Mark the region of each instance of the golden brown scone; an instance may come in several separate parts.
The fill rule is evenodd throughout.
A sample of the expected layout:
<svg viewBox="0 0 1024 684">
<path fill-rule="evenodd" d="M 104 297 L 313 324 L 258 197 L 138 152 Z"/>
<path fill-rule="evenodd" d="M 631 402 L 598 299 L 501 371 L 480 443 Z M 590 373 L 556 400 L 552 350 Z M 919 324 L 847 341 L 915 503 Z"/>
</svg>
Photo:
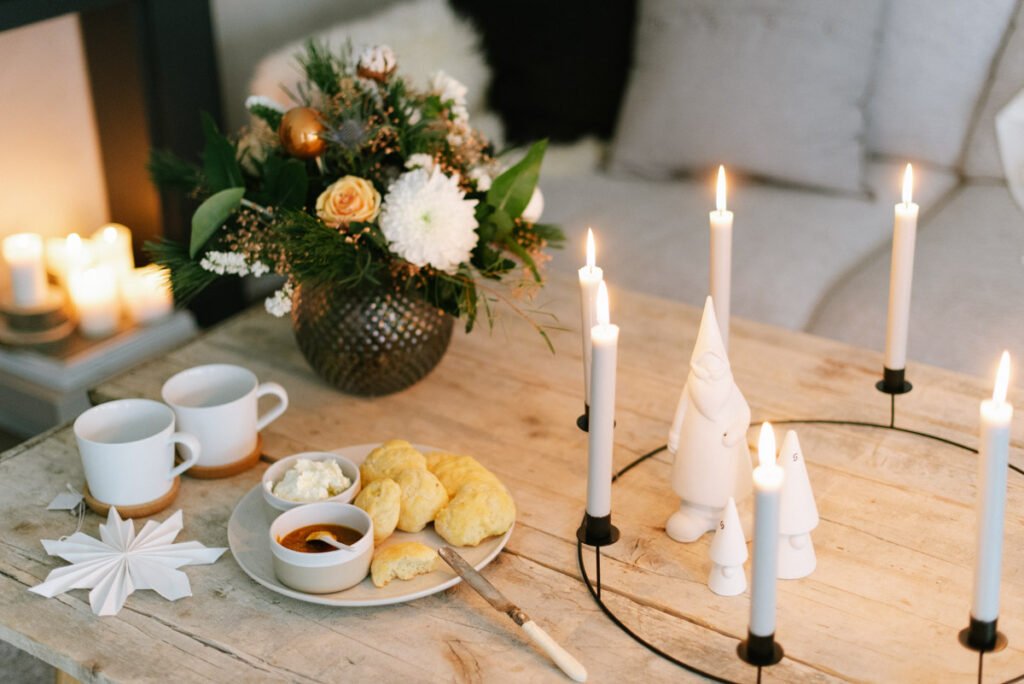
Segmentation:
<svg viewBox="0 0 1024 684">
<path fill-rule="evenodd" d="M 426 469 L 426 461 L 422 454 L 418 451 L 408 442 L 404 440 L 389 440 L 371 452 L 360 466 L 360 473 L 363 487 L 376 480 L 387 478 L 395 479 L 398 473 L 409 468 Z"/>
<path fill-rule="evenodd" d="M 462 486 L 467 483 L 476 481 L 502 485 L 497 477 L 472 457 L 441 452 L 432 452 L 426 456 L 427 468 L 441 481 L 450 497 L 454 497 Z"/>
<path fill-rule="evenodd" d="M 448 502 L 448 496 L 442 484 L 432 473 L 425 469 L 409 468 L 399 472 L 395 479 L 401 490 L 401 505 L 397 528 L 406 532 L 418 532 L 433 520 L 437 514 Z"/>
<path fill-rule="evenodd" d="M 386 585 L 393 579 L 409 580 L 418 575 L 430 573 L 435 569 L 439 557 L 437 551 L 419 542 L 401 542 L 388 545 L 375 550 L 371 564 L 371 576 L 373 584 L 378 587 L 382 587 Z"/>
<path fill-rule="evenodd" d="M 516 513 L 514 503 L 511 496 L 503 486 L 487 482 L 475 481 L 463 485 L 445 508 L 438 513 L 435 519 L 435 530 L 446 541 L 456 546 L 475 546 L 488 537 L 504 534 L 514 523 Z"/>
<path fill-rule="evenodd" d="M 385 478 L 374 481 L 362 489 L 353 502 L 356 506 L 367 512 L 373 521 L 374 541 L 378 543 L 389 537 L 394 531 L 399 520 L 401 499 L 401 488 L 395 481 L 389 478 Z"/>
</svg>

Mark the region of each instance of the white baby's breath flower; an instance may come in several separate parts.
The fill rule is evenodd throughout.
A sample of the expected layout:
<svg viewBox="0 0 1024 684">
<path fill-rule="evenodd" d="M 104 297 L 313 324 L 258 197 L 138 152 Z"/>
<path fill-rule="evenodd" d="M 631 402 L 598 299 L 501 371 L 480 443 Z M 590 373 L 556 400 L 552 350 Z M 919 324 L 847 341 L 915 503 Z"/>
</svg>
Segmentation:
<svg viewBox="0 0 1024 684">
<path fill-rule="evenodd" d="M 250 275 L 258 278 L 270 272 L 270 268 L 261 261 L 257 260 L 250 263 L 243 254 L 235 252 L 227 252 L 211 251 L 206 253 L 200 262 L 201 268 L 218 275 L 235 275 L 240 277 Z"/>
<path fill-rule="evenodd" d="M 478 239 L 475 212 L 476 200 L 467 200 L 458 183 L 458 177 L 449 177 L 436 168 L 429 172 L 423 169 L 416 169 L 402 174 L 390 187 L 384 201 L 379 220 L 381 230 L 395 252 L 402 258 L 417 266 L 429 266 L 452 274 L 462 262 L 468 261 Z"/>
<path fill-rule="evenodd" d="M 450 110 L 456 121 L 463 122 L 469 121 L 466 96 L 468 91 L 466 86 L 443 71 L 437 71 L 431 79 L 431 92 L 439 97 L 442 103 L 451 102 Z"/>
<path fill-rule="evenodd" d="M 290 313 L 292 306 L 292 297 L 294 288 L 291 282 L 288 282 L 273 294 L 265 299 L 265 308 L 267 312 L 276 317 L 282 317 Z"/>
<path fill-rule="evenodd" d="M 477 191 L 485 192 L 489 190 L 493 182 L 493 180 L 488 170 L 483 167 L 475 167 L 468 172 L 468 177 L 476 182 Z"/>
<path fill-rule="evenodd" d="M 405 168 L 408 170 L 419 168 L 429 171 L 433 170 L 434 164 L 434 159 L 432 155 L 421 153 L 417 153 L 410 156 L 405 163 Z"/>
<path fill-rule="evenodd" d="M 272 98 L 259 95 L 252 95 L 246 98 L 244 105 L 247 111 L 251 111 L 257 107 L 264 107 L 282 113 L 285 111 L 285 107 Z"/>
</svg>

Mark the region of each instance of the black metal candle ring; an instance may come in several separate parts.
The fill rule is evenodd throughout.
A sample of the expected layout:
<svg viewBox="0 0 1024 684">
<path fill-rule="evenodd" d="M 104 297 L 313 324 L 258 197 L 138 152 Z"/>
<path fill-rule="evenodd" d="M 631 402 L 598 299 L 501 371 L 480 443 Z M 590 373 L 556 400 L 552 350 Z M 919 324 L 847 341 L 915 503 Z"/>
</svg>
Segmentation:
<svg viewBox="0 0 1024 684">
<path fill-rule="evenodd" d="M 718 682 L 729 684 L 740 684 L 729 679 L 713 674 L 672 655 L 644 639 L 623 622 L 601 599 L 601 547 L 614 543 L 606 541 L 594 546 L 596 570 L 596 582 L 592 582 L 584 565 L 583 554 L 584 538 L 578 534 L 577 545 L 577 558 L 582 580 L 597 605 L 608 619 L 636 642 L 654 654 L 693 674 Z M 799 424 L 848 426 L 884 429 L 926 438 L 976 454 L 978 450 L 967 445 L 940 436 L 895 426 L 895 396 L 910 391 L 910 384 L 906 383 L 906 389 L 901 392 L 883 388 L 881 381 L 878 385 L 879 390 L 891 395 L 891 411 L 889 424 L 828 419 L 794 419 L 771 421 L 775 425 Z M 1007 645 L 1006 637 L 995 629 L 995 623 L 980 623 L 972 619 L 970 625 L 960 633 L 959 639 L 963 646 L 979 652 L 978 669 L 978 682 L 982 682 L 983 660 L 986 653 L 999 651 Z M 613 474 L 613 483 L 634 468 L 667 449 L 667 445 L 663 445 L 642 455 Z M 759 663 L 743 655 L 746 639 L 738 643 L 741 659 L 755 666 L 757 682 L 761 682 L 762 668 L 775 663 Z M 764 637 L 772 640 L 773 649 L 777 648 L 778 658 L 773 661 L 778 663 L 784 656 L 782 650 L 772 637 Z M 1001 683 L 1008 684 L 1024 681 L 1024 673 Z M 1024 476 L 1024 469 L 1009 463 L 1008 469 Z M 584 530 L 588 524 L 585 517 L 580 529 Z"/>
</svg>

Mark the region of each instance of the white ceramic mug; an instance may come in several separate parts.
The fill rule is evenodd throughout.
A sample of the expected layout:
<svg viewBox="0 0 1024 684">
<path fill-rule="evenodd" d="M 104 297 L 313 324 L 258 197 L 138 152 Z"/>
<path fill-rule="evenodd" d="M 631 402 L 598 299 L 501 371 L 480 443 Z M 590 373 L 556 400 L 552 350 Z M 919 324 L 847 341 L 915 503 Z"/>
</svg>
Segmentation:
<svg viewBox="0 0 1024 684">
<path fill-rule="evenodd" d="M 281 416 L 288 407 L 288 394 L 282 386 L 274 382 L 260 383 L 253 372 L 243 367 L 226 364 L 213 364 L 194 367 L 178 373 L 165 382 L 162 389 L 163 401 L 173 409 L 181 429 L 198 437 L 202 450 L 198 465 L 204 467 L 224 466 L 245 458 L 256 449 L 259 431 Z M 275 395 L 279 403 L 262 415 L 258 415 L 258 399 L 265 395 Z"/>
<path fill-rule="evenodd" d="M 86 411 L 76 419 L 73 429 L 82 459 L 90 494 L 101 503 L 125 506 L 143 504 L 158 500 L 171 490 L 175 478 L 197 462 L 201 451 L 200 442 L 192 435 L 175 431 L 175 415 L 166 405 L 146 399 L 124 399 L 101 404 Z M 179 465 L 174 466 L 175 443 L 182 445 L 188 457 Z"/>
</svg>

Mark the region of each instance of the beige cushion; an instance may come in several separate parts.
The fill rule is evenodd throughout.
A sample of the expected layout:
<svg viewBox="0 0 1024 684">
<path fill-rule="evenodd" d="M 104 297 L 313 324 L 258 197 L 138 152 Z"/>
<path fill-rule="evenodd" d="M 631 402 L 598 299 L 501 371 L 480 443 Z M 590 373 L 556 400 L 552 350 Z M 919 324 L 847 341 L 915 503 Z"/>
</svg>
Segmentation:
<svg viewBox="0 0 1024 684">
<path fill-rule="evenodd" d="M 922 222 L 917 239 L 908 350 L 908 380 L 914 381 L 913 362 L 923 362 L 991 378 L 1001 350 L 1008 349 L 1016 362 L 1024 358 L 1024 266 L 1021 261 L 1024 245 L 1021 229 L 1024 218 L 1004 186 L 968 185 L 957 191 L 951 201 Z M 810 328 L 812 332 L 881 351 L 884 344 L 891 247 L 885 245 L 858 271 L 827 297 Z"/>
<path fill-rule="evenodd" d="M 733 0 L 643 0 L 640 10 L 633 69 L 613 148 L 612 170 L 658 179 L 714 167 L 720 163 L 761 176 L 802 185 L 850 191 L 862 190 L 864 117 L 863 106 L 869 84 L 881 14 L 878 0 Z"/>
<path fill-rule="evenodd" d="M 1014 22 L 1005 40 L 1005 46 L 996 66 L 990 86 L 985 96 L 970 138 L 964 163 L 964 172 L 969 177 L 998 179 L 1004 177 L 1004 169 L 998 149 L 995 127 L 995 116 L 1024 86 L 1024 1 L 1018 0 L 1019 6 Z"/>
<path fill-rule="evenodd" d="M 877 198 L 873 200 L 774 187 L 750 182 L 731 174 L 729 204 L 735 213 L 732 311 L 734 315 L 802 330 L 826 292 L 892 237 L 893 207 L 899 193 L 902 164 L 869 163 L 867 181 Z M 585 228 L 592 225 L 598 238 L 598 260 L 611 286 L 632 289 L 702 306 L 708 291 L 708 213 L 714 203 L 713 176 L 693 181 L 647 181 L 594 174 L 557 178 L 541 177 L 546 200 L 545 220 L 563 224 L 570 239 L 564 250 L 555 250 L 553 268 L 573 274 L 583 263 Z M 926 214 L 957 183 L 954 174 L 927 168 L 916 168 L 916 199 Z"/>
<path fill-rule="evenodd" d="M 959 160 L 976 105 L 983 92 L 987 76 L 1018 0 L 890 0 L 884 23 L 884 36 L 878 56 L 875 81 L 868 109 L 868 149 L 875 153 L 917 161 L 925 161 L 952 168 Z"/>
</svg>

